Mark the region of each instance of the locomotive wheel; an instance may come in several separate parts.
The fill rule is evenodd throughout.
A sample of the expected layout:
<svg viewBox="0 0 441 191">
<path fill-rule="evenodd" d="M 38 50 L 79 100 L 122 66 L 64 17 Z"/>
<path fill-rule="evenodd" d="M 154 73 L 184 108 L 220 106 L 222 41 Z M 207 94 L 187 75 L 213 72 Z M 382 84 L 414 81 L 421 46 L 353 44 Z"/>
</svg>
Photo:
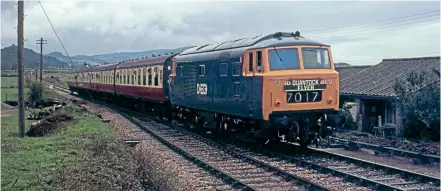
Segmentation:
<svg viewBox="0 0 441 191">
<path fill-rule="evenodd" d="M 295 121 L 294 120 L 290 128 L 289 129 L 288 137 L 287 138 L 288 142 L 295 142 L 297 137 L 301 138 L 299 136 L 300 131 L 300 127 L 298 123 Z"/>
<path fill-rule="evenodd" d="M 166 108 L 165 111 L 166 111 L 166 115 L 167 121 L 171 123 L 173 119 L 173 113 L 170 108 Z"/>
<path fill-rule="evenodd" d="M 305 130 L 304 125 L 306 124 L 300 123 L 299 125 L 300 131 L 299 131 L 300 133 L 299 138 L 300 138 L 299 142 L 301 150 L 302 149 L 306 149 L 309 144 L 307 133 Z"/>
</svg>

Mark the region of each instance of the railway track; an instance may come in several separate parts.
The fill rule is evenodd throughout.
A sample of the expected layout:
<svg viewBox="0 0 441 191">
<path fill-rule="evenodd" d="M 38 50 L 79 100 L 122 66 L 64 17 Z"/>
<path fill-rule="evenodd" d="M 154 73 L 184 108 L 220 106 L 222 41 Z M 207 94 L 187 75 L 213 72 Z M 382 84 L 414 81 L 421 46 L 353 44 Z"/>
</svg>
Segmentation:
<svg viewBox="0 0 441 191">
<path fill-rule="evenodd" d="M 439 179 L 387 166 L 377 164 L 317 149 L 310 148 L 312 154 L 294 156 L 266 151 L 261 153 L 237 147 L 230 148 L 222 144 L 170 124 L 166 125 L 153 121 L 151 117 L 147 117 L 125 109 L 121 109 L 110 106 L 116 111 L 120 113 L 169 147 L 202 167 L 218 175 L 233 188 L 247 190 L 439 190 Z M 61 91 L 71 92 L 65 89 L 58 87 Z"/>
<path fill-rule="evenodd" d="M 213 142 L 209 141 L 201 136 L 196 136 L 182 129 L 178 129 L 152 121 L 151 118 L 145 118 L 142 120 L 134 116 L 135 114 L 131 111 L 110 106 L 114 110 L 122 115 L 150 134 L 158 140 L 173 150 L 199 166 L 211 172 L 229 184 L 228 186 L 220 185 L 219 189 L 232 190 L 236 189 L 245 190 L 329 190 L 321 186 L 308 181 L 308 180 L 294 176 L 291 174 L 256 161 Z M 71 92 L 63 88 L 55 88 L 65 92 Z"/>
<path fill-rule="evenodd" d="M 237 151 L 251 155 L 258 160 L 267 161 L 274 164 L 280 165 L 295 164 L 298 166 L 316 170 L 321 173 L 344 178 L 347 181 L 357 183 L 361 185 L 367 186 L 374 190 L 439 190 L 439 178 L 428 176 L 392 167 L 378 164 L 366 161 L 313 148 L 309 148 L 309 153 L 300 155 L 299 154 L 293 155 L 295 156 L 269 151 L 263 151 L 256 153 L 253 149 L 237 148 Z"/>
<path fill-rule="evenodd" d="M 224 179 L 236 186 L 246 190 L 333 190 L 304 178 L 296 176 L 291 173 L 261 162 L 241 153 L 188 131 L 181 128 L 176 128 L 170 125 L 165 125 L 154 121 L 149 117 L 134 116 L 135 114 L 130 111 L 112 108 L 123 115 L 156 138 L 176 151 L 190 158 L 209 170 L 222 175 Z"/>
</svg>

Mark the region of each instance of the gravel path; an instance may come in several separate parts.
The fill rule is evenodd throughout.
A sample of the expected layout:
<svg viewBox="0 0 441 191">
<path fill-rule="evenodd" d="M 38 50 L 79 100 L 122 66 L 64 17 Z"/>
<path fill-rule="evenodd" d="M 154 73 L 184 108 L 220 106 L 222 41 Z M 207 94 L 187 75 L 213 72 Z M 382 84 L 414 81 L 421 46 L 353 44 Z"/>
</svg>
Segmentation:
<svg viewBox="0 0 441 191">
<path fill-rule="evenodd" d="M 159 190 L 233 190 L 229 185 L 225 185 L 221 180 L 216 178 L 168 148 L 164 145 L 140 129 L 135 125 L 125 118 L 109 109 L 96 104 L 87 102 L 86 104 L 79 104 L 92 113 L 100 114 L 104 122 L 110 119 L 109 123 L 116 129 L 118 135 L 121 140 L 140 140 L 141 142 L 135 146 L 136 157 L 142 164 L 140 169 L 148 180 L 145 180 L 147 185 L 148 184 Z M 63 93 L 64 96 L 70 99 L 74 99 L 80 102 L 85 102 L 79 98 Z"/>
<path fill-rule="evenodd" d="M 377 137 L 367 133 L 352 131 L 354 132 L 335 132 L 335 137 L 339 138 L 356 141 L 383 146 L 386 147 L 391 147 L 404 150 L 416 152 L 420 152 L 426 154 L 440 156 L 440 142 L 435 142 L 411 141 L 403 139 L 392 140 L 387 138 Z"/>
<path fill-rule="evenodd" d="M 15 107 L 9 105 L 2 102 L 1 101 L 0 109 L 1 107 L 1 112 L 0 110 L 1 116 L 7 116 L 14 112 L 15 112 L 16 108 L 15 110 Z"/>
<path fill-rule="evenodd" d="M 440 168 L 439 164 L 421 165 L 417 165 L 413 164 L 412 160 L 408 158 L 399 157 L 395 156 L 385 156 L 375 155 L 372 151 L 365 149 L 361 149 L 357 151 L 350 151 L 340 148 L 329 148 L 325 150 L 327 150 L 336 153 L 357 158 L 374 162 L 386 165 L 404 169 L 411 171 L 436 177 L 440 178 Z"/>
</svg>

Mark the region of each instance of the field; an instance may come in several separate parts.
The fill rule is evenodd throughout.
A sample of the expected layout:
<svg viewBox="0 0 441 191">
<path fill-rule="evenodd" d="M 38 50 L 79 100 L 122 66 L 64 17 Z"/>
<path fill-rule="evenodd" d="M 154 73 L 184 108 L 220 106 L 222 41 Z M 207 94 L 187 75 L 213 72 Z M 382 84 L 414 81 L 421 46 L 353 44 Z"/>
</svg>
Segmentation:
<svg viewBox="0 0 441 191">
<path fill-rule="evenodd" d="M 39 137 L 26 136 L 22 138 L 18 136 L 18 111 L 2 105 L 1 130 L 1 147 L 2 190 L 111 190 L 117 188 L 132 190 L 141 190 L 137 176 L 137 165 L 130 150 L 123 142 L 119 141 L 112 127 L 93 114 L 88 113 L 82 108 L 68 101 L 66 108 L 58 111 L 74 119 L 64 121 L 56 117 L 49 119 L 50 123 L 43 123 L 45 128 L 54 127 L 54 131 Z M 16 88 L 2 89 L 2 101 L 4 94 L 8 94 L 8 100 L 17 99 L 11 96 L 13 92 L 17 92 Z M 26 120 L 26 131 L 28 132 L 33 121 Z M 47 92 L 43 95 L 52 95 L 61 100 L 60 95 Z M 11 79 L 3 81 L 2 77 L 2 83 L 13 83 Z M 29 114 L 30 110 L 25 110 L 25 117 Z"/>
</svg>

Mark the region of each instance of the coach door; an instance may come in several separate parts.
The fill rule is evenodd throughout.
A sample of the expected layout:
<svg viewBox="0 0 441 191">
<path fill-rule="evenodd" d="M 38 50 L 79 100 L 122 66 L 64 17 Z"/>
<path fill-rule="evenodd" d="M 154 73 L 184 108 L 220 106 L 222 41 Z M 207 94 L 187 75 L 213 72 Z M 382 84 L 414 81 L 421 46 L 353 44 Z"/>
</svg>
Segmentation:
<svg viewBox="0 0 441 191">
<path fill-rule="evenodd" d="M 246 51 L 245 54 L 243 68 L 243 75 L 245 79 L 245 90 L 246 88 L 245 104 L 247 108 L 249 117 L 252 117 L 255 110 L 254 103 L 254 85 L 254 79 L 255 67 L 254 61 L 256 56 L 254 51 Z"/>
</svg>

